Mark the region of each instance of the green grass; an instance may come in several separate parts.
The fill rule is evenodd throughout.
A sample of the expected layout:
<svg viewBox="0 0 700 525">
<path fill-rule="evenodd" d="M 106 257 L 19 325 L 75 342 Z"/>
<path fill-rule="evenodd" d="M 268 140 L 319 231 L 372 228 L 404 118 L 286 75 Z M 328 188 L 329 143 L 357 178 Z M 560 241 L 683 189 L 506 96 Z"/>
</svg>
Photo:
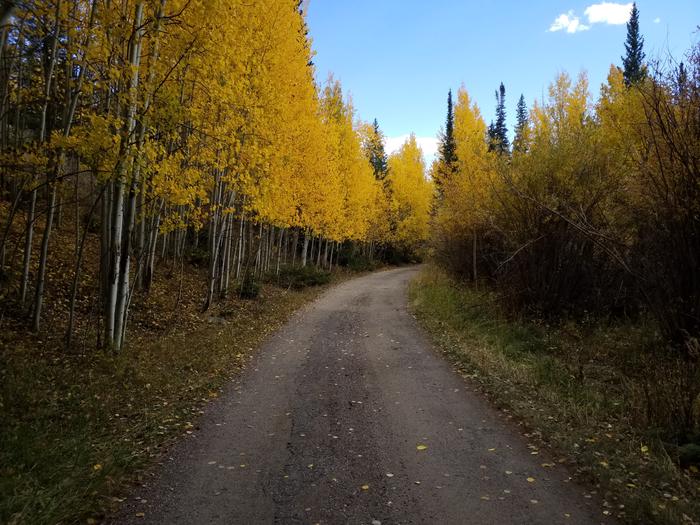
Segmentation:
<svg viewBox="0 0 700 525">
<path fill-rule="evenodd" d="M 700 521 L 700 479 L 692 471 L 679 469 L 666 452 L 661 440 L 669 413 L 673 413 L 675 399 L 666 379 L 677 364 L 660 351 L 654 357 L 654 366 L 649 366 L 651 356 L 645 349 L 661 346 L 653 329 L 643 323 L 605 323 L 591 319 L 554 326 L 529 321 L 509 319 L 500 312 L 495 294 L 462 286 L 430 265 L 412 285 L 410 292 L 412 310 L 461 373 L 477 383 L 499 407 L 525 425 L 529 437 L 547 444 L 574 472 L 581 482 L 595 486 L 609 513 L 628 523 L 694 523 Z"/>
<path fill-rule="evenodd" d="M 219 395 L 221 387 L 241 369 L 266 336 L 281 325 L 295 309 L 320 294 L 321 288 L 290 292 L 273 286 L 266 286 L 256 301 L 233 300 L 226 306 L 225 323 L 199 325 L 194 331 L 163 336 L 159 340 L 135 338 L 119 357 L 93 351 L 76 355 L 53 349 L 43 341 L 19 337 L 0 352 L 0 524 L 37 524 L 82 523 L 97 521 L 113 510 L 129 483 L 135 480 L 174 440 L 193 429 L 205 404 Z"/>
</svg>

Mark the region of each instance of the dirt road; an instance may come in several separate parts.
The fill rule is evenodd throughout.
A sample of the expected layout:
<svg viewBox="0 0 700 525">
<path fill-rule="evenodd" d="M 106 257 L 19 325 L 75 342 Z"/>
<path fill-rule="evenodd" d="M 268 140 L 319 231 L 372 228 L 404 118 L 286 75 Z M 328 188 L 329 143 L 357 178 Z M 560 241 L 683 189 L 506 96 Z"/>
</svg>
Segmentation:
<svg viewBox="0 0 700 525">
<path fill-rule="evenodd" d="M 196 432 L 176 446 L 152 480 L 128 499 L 116 523 L 201 524 L 485 524 L 588 524 L 605 522 L 600 504 L 584 497 L 585 490 L 573 484 L 562 467 L 542 467 L 549 460 L 541 454 L 534 455 L 514 425 L 505 421 L 435 352 L 407 309 L 407 284 L 418 269 L 408 268 L 372 274 L 338 285 L 297 315 L 267 342 L 257 358 L 226 394 L 209 406 Z"/>
</svg>

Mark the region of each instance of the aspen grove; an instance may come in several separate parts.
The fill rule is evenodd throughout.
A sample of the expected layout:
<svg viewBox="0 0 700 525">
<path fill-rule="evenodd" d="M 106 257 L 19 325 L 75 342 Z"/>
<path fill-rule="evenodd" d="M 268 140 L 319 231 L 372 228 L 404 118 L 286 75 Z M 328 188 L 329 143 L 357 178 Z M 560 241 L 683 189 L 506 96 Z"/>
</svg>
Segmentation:
<svg viewBox="0 0 700 525">
<path fill-rule="evenodd" d="M 294 0 L 122 0 L 36 0 L 13 7 L 2 31 L 0 66 L 2 165 L 0 169 L 0 297 L 4 312 L 25 319 L 33 331 L 41 332 L 47 303 L 67 309 L 66 338 L 70 346 L 79 309 L 93 314 L 97 322 L 94 332 L 99 346 L 117 351 L 125 344 L 131 302 L 148 293 L 155 275 L 166 261 L 181 261 L 186 254 L 203 253 L 208 269 L 203 296 L 204 310 L 239 287 L 290 266 L 314 265 L 328 270 L 339 262 L 342 251 L 372 259 L 389 250 L 415 251 L 426 237 L 432 187 L 425 175 L 421 153 L 413 139 L 377 173 L 370 160 L 384 154 L 380 129 L 360 121 L 339 82 L 331 78 L 320 88 L 314 81 L 313 55 L 300 3 Z M 73 229 L 73 261 L 62 270 L 70 275 L 71 288 L 47 294 L 56 228 Z M 99 262 L 92 268 L 85 257 L 91 243 L 99 243 Z M 97 298 L 90 304 L 79 304 L 78 298 L 90 294 Z"/>
</svg>

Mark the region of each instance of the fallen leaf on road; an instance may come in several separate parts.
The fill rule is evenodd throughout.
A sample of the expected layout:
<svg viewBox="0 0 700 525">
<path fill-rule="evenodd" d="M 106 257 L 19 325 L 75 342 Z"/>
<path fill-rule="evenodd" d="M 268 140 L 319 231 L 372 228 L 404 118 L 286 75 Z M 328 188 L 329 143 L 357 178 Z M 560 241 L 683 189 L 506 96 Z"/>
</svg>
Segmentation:
<svg viewBox="0 0 700 525">
<path fill-rule="evenodd" d="M 531 477 L 528 477 L 527 480 L 529 483 L 534 483 L 535 481 L 535 479 Z"/>
<path fill-rule="evenodd" d="M 416 447 L 418 451 L 422 451 L 427 449 L 428 448 L 427 445 L 421 444 L 420 444 Z"/>
<path fill-rule="evenodd" d="M 361 489 L 365 491 L 369 490 L 369 485 L 367 484 L 361 486 Z"/>
</svg>

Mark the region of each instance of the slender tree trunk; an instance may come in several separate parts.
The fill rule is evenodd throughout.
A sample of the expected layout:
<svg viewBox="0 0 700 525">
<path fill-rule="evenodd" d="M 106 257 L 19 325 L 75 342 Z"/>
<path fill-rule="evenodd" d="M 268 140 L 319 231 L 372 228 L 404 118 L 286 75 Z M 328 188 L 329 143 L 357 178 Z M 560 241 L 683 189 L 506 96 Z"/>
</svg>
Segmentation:
<svg viewBox="0 0 700 525">
<path fill-rule="evenodd" d="M 125 207 L 124 198 L 124 188 L 127 175 L 129 153 L 131 149 L 130 143 L 134 134 L 137 105 L 137 94 L 139 83 L 139 72 L 141 53 L 141 41 L 143 33 L 142 21 L 144 2 L 138 2 L 135 7 L 132 39 L 129 52 L 129 64 L 132 69 L 128 87 L 128 101 L 122 126 L 119 158 L 114 186 L 113 218 L 111 246 L 112 250 L 111 256 L 108 309 L 107 338 L 106 342 L 116 353 L 121 350 L 124 331 L 124 324 L 129 285 L 130 257 L 128 251 L 130 247 L 130 236 L 132 228 L 128 221 L 133 219 L 132 202 L 136 194 L 129 189 L 129 202 Z"/>
<path fill-rule="evenodd" d="M 292 266 L 293 268 L 296 264 L 296 258 L 298 250 L 299 233 L 299 229 L 295 228 L 293 237 L 292 248 Z"/>
<path fill-rule="evenodd" d="M 30 204 L 26 219 L 25 244 L 23 258 L 23 268 L 20 286 L 20 307 L 23 307 L 25 303 L 28 287 L 32 248 L 33 244 L 33 227 L 35 219 L 35 214 L 37 190 L 33 189 L 30 195 Z"/>
<path fill-rule="evenodd" d="M 242 214 L 240 222 L 239 232 L 238 253 L 236 271 L 235 275 L 236 279 L 239 279 L 241 275 L 242 264 L 243 264 L 245 236 L 245 216 L 246 215 Z"/>
<path fill-rule="evenodd" d="M 157 212 L 156 212 L 151 220 L 151 226 L 148 238 L 148 251 L 146 269 L 145 267 L 146 275 L 144 281 L 144 288 L 146 292 L 150 291 L 153 281 L 157 248 L 157 244 L 160 225 L 161 213 L 164 205 L 164 201 L 160 201 Z"/>
<path fill-rule="evenodd" d="M 263 235 L 263 225 L 260 221 L 259 227 L 258 238 L 258 242 L 255 263 L 254 272 L 255 276 L 257 274 L 262 265 L 262 257 Z M 261 275 L 261 269 L 260 272 Z"/>
<path fill-rule="evenodd" d="M 302 248 L 301 265 L 303 267 L 305 267 L 307 262 L 307 252 L 309 244 L 309 236 L 308 232 L 304 232 L 304 239 Z"/>
<path fill-rule="evenodd" d="M 42 240 L 38 272 L 35 289 L 35 301 L 32 316 L 32 327 L 34 331 L 39 331 L 46 263 L 48 251 L 48 243 L 53 220 L 56 197 L 56 187 L 51 180 L 51 167 L 47 167 L 47 178 L 49 194 L 44 232 Z M 56 59 L 60 27 L 60 18 L 61 0 L 56 2 L 54 33 L 52 39 L 52 46 L 49 61 L 45 75 L 44 97 L 41 114 L 39 138 L 39 143 L 44 144 L 47 137 L 47 116 L 50 100 L 51 90 Z M 32 199 L 36 200 L 36 189 L 34 189 Z M 55 159 L 57 163 L 63 159 Z"/>
<path fill-rule="evenodd" d="M 280 232 L 278 238 L 278 244 L 276 262 L 276 275 L 279 275 L 282 257 L 283 246 L 283 242 L 285 238 L 287 230 L 283 228 Z"/>
<path fill-rule="evenodd" d="M 46 222 L 42 238 L 39 264 L 35 289 L 35 298 L 32 319 L 32 328 L 34 332 L 38 332 L 40 328 L 41 316 L 43 301 L 49 242 L 52 228 L 57 197 L 57 183 L 50 183 L 50 195 L 47 207 Z M 58 165 L 55 170 L 58 171 Z"/>
<path fill-rule="evenodd" d="M 214 209 L 210 222 L 209 239 L 209 268 L 207 288 L 207 296 L 203 311 L 206 311 L 211 305 L 214 298 L 217 273 L 218 255 L 218 227 L 221 199 L 221 189 L 220 173 L 218 169 L 215 172 L 215 177 L 212 202 Z"/>
</svg>

